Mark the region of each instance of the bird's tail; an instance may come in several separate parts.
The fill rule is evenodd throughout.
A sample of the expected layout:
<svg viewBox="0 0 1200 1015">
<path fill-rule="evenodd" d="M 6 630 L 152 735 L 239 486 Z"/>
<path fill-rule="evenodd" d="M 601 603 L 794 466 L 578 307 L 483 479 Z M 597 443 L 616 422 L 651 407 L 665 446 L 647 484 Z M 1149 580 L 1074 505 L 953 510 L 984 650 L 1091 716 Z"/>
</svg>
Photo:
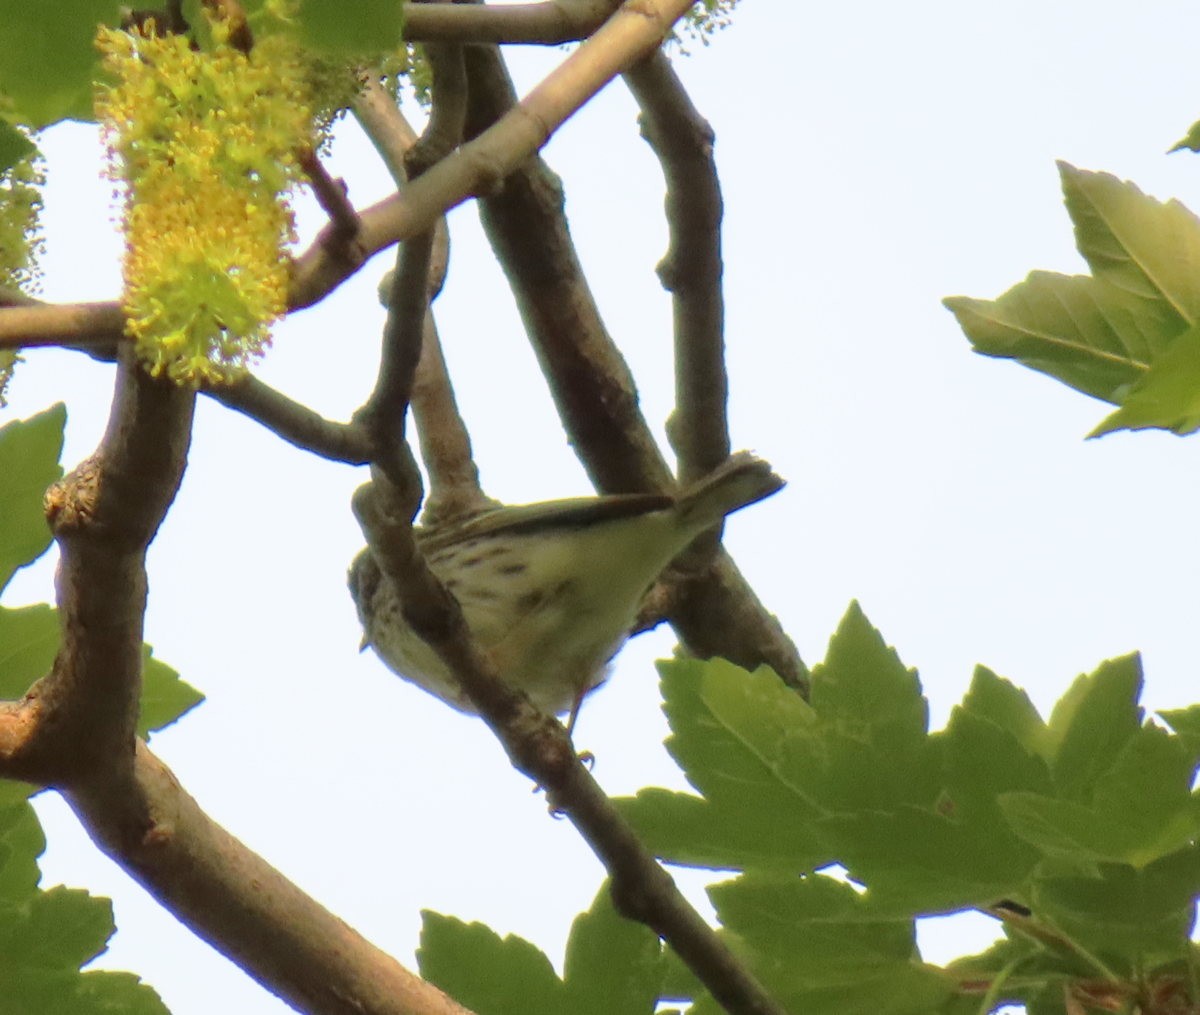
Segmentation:
<svg viewBox="0 0 1200 1015">
<path fill-rule="evenodd" d="M 767 462 L 743 451 L 731 456 L 711 473 L 694 484 L 681 495 L 678 502 L 680 522 L 687 528 L 700 532 L 718 523 L 725 516 L 741 508 L 757 502 L 776 492 L 785 485 L 785 481 L 775 473 Z"/>
</svg>

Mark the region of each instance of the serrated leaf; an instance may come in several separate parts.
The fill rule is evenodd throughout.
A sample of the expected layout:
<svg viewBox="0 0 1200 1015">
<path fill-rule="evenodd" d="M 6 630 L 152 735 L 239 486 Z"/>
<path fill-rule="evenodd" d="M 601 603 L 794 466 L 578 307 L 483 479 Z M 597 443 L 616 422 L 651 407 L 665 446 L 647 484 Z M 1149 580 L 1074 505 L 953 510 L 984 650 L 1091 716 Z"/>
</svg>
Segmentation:
<svg viewBox="0 0 1200 1015">
<path fill-rule="evenodd" d="M 866 884 L 877 911 L 890 914 L 942 913 L 991 904 L 1022 886 L 1040 856 L 1011 835 L 995 835 L 990 824 L 967 824 L 906 804 L 890 812 L 867 811 L 854 814 L 832 815 L 819 821 L 819 830 L 828 837 L 840 861 L 847 867 L 854 878 Z"/>
<path fill-rule="evenodd" d="M 51 669 L 60 641 L 60 630 L 57 611 L 46 605 L 41 604 L 14 610 L 0 608 L 0 698 L 19 698 L 32 683 Z M 204 696 L 181 679 L 175 670 L 153 657 L 151 645 L 144 645 L 142 694 L 137 732 L 144 737 L 171 724 L 202 700 Z"/>
<path fill-rule="evenodd" d="M 45 848 L 45 838 L 33 808 L 23 796 L 17 801 L 10 800 L 0 808 L 0 908 L 18 906 L 35 894 L 40 877 L 37 860 Z M 23 784 L 5 784 L 10 791 Z"/>
<path fill-rule="evenodd" d="M 111 0 L 56 0 L 51 18 L 43 5 L 22 0 L 0 0 L 0 90 L 13 100 L 13 117 L 31 128 L 39 128 L 65 118 L 92 119 L 92 86 L 97 58 L 94 42 L 98 24 L 118 24 L 120 4 Z"/>
<path fill-rule="evenodd" d="M 1082 171 L 1062 161 L 1058 162 L 1067 209 L 1075 226 L 1076 245 L 1095 276 L 1134 296 L 1169 306 L 1179 319 L 1181 330 L 1200 321 L 1200 220 L 1176 199 L 1163 203 L 1143 193 L 1137 186 L 1107 173 Z"/>
<path fill-rule="evenodd" d="M 565 989 L 547 957 L 533 944 L 512 934 L 503 938 L 481 923 L 466 923 L 425 909 L 417 958 L 421 975 L 478 1015 L 559 1015 L 564 1009 Z"/>
<path fill-rule="evenodd" d="M 0 174 L 4 173 L 22 159 L 37 151 L 36 146 L 22 133 L 6 121 L 0 118 Z"/>
<path fill-rule="evenodd" d="M 787 842 L 782 841 L 790 819 L 755 804 L 754 793 L 740 803 L 732 793 L 715 803 L 690 794 L 651 787 L 640 790 L 635 797 L 614 799 L 613 803 L 637 831 L 644 844 L 656 855 L 676 865 L 714 869 L 741 870 L 750 867 L 782 867 L 788 870 L 808 870 L 828 860 L 826 847 L 811 840 L 806 851 L 802 846 L 804 838 L 812 840 L 811 831 L 793 834 Z"/>
<path fill-rule="evenodd" d="M 1195 921 L 1195 897 L 1200 891 L 1200 853 L 1194 845 L 1138 869 L 1129 865 L 1100 864 L 1092 876 L 1036 878 L 1031 902 L 1037 914 L 1090 952 L 1107 954 L 1110 962 L 1120 962 L 1124 976 L 1181 958 L 1187 953 L 1189 937 Z"/>
<path fill-rule="evenodd" d="M 709 889 L 722 923 L 734 937 L 738 951 L 785 1009 L 810 1013 L 839 1013 L 878 1012 L 908 1015 L 928 1012 L 951 996 L 956 985 L 939 970 L 921 963 L 917 954 L 912 920 L 878 916 L 869 901 L 849 886 L 819 875 L 804 878 L 754 873 Z M 719 1011 L 708 996 L 698 999 L 693 1012 Z"/>
<path fill-rule="evenodd" d="M 41 508 L 44 490 L 63 474 L 58 462 L 61 451 L 66 412 L 63 403 L 57 405 L 26 420 L 10 422 L 0 429 L 0 475 L 5 479 L 0 485 L 0 592 L 6 586 L 17 569 L 35 560 L 48 548 L 52 539 Z"/>
<path fill-rule="evenodd" d="M 1183 709 L 1163 710 L 1158 713 L 1170 726 L 1176 733 L 1180 741 L 1190 754 L 1193 764 L 1200 763 L 1200 705 L 1193 705 Z"/>
<path fill-rule="evenodd" d="M 1191 125 L 1186 135 L 1167 151 L 1171 153 L 1182 150 L 1200 151 L 1200 120 Z"/>
<path fill-rule="evenodd" d="M 1103 662 L 1092 674 L 1079 676 L 1054 707 L 1047 727 L 1054 747 L 1052 772 L 1059 794 L 1065 798 L 1087 802 L 1100 775 L 1111 766 L 1118 752 L 1141 727 L 1144 711 L 1137 705 L 1143 681 L 1140 657 L 1135 654 Z"/>
<path fill-rule="evenodd" d="M 1035 272 L 993 302 L 954 296 L 944 301 L 976 349 L 983 354 L 1016 359 L 1083 392 L 1121 406 L 1092 432 L 1091 437 L 1122 428 L 1162 427 L 1184 434 L 1200 427 L 1200 399 L 1194 396 L 1200 371 L 1197 336 L 1183 337 L 1200 322 L 1200 221 L 1178 201 L 1161 202 L 1109 174 L 1086 172 L 1059 162 L 1066 205 L 1075 227 L 1076 244 L 1092 271 L 1091 277 Z"/>
<path fill-rule="evenodd" d="M 1166 429 L 1180 435 L 1187 435 L 1200 429 L 1200 326 L 1193 326 L 1173 339 L 1165 350 L 1156 355 L 1147 372 L 1140 376 L 1121 399 L 1120 408 L 1106 417 L 1087 436 L 1098 437 L 1121 429 L 1136 430 L 1152 428 Z"/>
<path fill-rule="evenodd" d="M 1000 806 L 1017 834 L 1051 856 L 1076 862 L 1107 861 L 1142 867 L 1184 846 L 1200 832 L 1200 803 L 1190 792 L 1195 767 L 1185 747 L 1164 731 L 1150 726 L 1141 729 L 1122 747 L 1108 770 L 1098 776 L 1086 795 L 1093 800 L 1092 806 L 1030 793 L 1014 793 L 1001 796 Z"/>
<path fill-rule="evenodd" d="M 1070 276 L 1037 270 L 993 301 L 957 296 L 943 300 L 978 354 L 1017 360 L 1032 369 L 1045 373 L 1084 393 L 1117 404 L 1122 394 L 1146 373 L 1153 358 L 1183 328 L 1176 316 L 1164 305 L 1133 299 L 1113 287 L 1088 276 Z"/>
<path fill-rule="evenodd" d="M 76 970 L 102 953 L 115 928 L 110 900 L 90 897 L 86 891 L 59 886 L 35 893 L 19 911 L 19 919 L 0 924 L 0 951 L 6 964 L 18 970 Z"/>
<path fill-rule="evenodd" d="M 184 714 L 204 700 L 204 695 L 181 679 L 177 671 L 154 657 L 152 647 L 146 643 L 143 647 L 143 672 L 138 729 L 139 736 L 148 737 L 150 733 L 159 731 L 178 720 Z"/>
<path fill-rule="evenodd" d="M 1006 731 L 1030 754 L 1049 759 L 1051 753 L 1050 738 L 1046 725 L 1025 691 L 983 666 L 976 666 L 971 684 L 961 706 L 964 711 L 985 720 Z"/>
<path fill-rule="evenodd" d="M 852 602 L 831 640 L 825 660 L 813 668 L 811 703 L 817 715 L 824 773 L 820 792 L 814 794 L 829 810 L 887 807 L 900 803 L 930 803 L 936 798 L 940 773 L 928 737 L 928 707 L 915 670 L 907 668 L 869 622 L 856 602 Z"/>
<path fill-rule="evenodd" d="M 599 891 L 589 911 L 575 918 L 567 944 L 564 973 L 566 992 L 564 1010 L 576 1015 L 654 1015 L 663 983 L 665 970 L 659 936 L 644 925 L 620 917 L 612 907 L 607 881 Z"/>
<path fill-rule="evenodd" d="M 750 673 L 723 660 L 680 659 L 659 663 L 666 711 L 673 731 L 666 745 L 692 784 L 705 795 L 705 804 L 683 794 L 664 795 L 663 791 L 643 791 L 642 802 L 620 804 L 667 860 L 711 866 L 738 867 L 750 850 L 763 862 L 794 869 L 815 862 L 822 853 L 811 832 L 811 819 L 818 811 L 803 789 L 804 770 L 811 767 L 811 728 L 814 718 L 808 705 L 767 668 Z M 693 852 L 673 825 L 676 820 L 686 821 L 706 835 Z M 650 799 L 669 808 L 658 812 L 644 803 Z M 689 854 L 686 858 L 671 851 L 674 846 L 684 846 Z M 728 855 L 721 855 L 722 844 L 732 847 Z"/>
</svg>

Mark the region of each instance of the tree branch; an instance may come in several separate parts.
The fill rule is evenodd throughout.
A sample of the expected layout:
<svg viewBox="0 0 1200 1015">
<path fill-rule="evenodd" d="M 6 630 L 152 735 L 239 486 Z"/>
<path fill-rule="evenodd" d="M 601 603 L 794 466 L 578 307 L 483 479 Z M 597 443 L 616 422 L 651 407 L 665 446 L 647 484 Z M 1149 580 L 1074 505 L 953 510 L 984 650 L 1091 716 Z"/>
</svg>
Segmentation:
<svg viewBox="0 0 1200 1015">
<path fill-rule="evenodd" d="M 370 460 L 370 442 L 363 428 L 352 423 L 343 423 L 327 420 L 305 405 L 295 401 L 251 375 L 232 383 L 212 385 L 202 389 L 202 394 L 256 421 L 299 449 L 311 452 L 329 460 L 355 465 L 367 464 Z"/>
<path fill-rule="evenodd" d="M 423 518 L 427 525 L 441 519 L 470 514 L 495 503 L 482 492 L 477 468 L 473 459 L 470 438 L 458 410 L 432 312 L 428 312 L 424 318 L 422 348 L 411 391 L 411 404 L 423 461 L 429 476 L 430 488 L 425 500 Z M 377 83 L 369 82 L 355 103 L 355 115 L 384 160 L 399 189 L 407 184 L 406 153 L 417 143 L 417 136 L 397 107 L 393 98 Z M 444 217 L 437 221 L 428 286 L 431 302 L 439 294 L 448 262 L 448 233 Z M 458 124 L 456 144 L 461 142 L 462 124 Z"/>
<path fill-rule="evenodd" d="M 64 790 L 64 797 L 83 821 L 95 843 L 191 929 L 299 1011 L 319 1015 L 471 1015 L 466 1010 L 361 937 L 213 821 L 180 786 L 171 771 L 139 741 L 127 779 L 77 784 Z"/>
<path fill-rule="evenodd" d="M 675 483 L 639 408 L 636 392 L 627 366 L 606 329 L 582 271 L 566 223 L 560 182 L 539 157 L 526 161 L 506 179 L 503 186 L 479 199 L 481 218 L 492 247 L 503 266 L 571 442 L 600 492 L 670 492 Z M 669 617 L 686 649 L 702 659 L 720 655 L 750 670 L 766 662 L 789 684 L 804 692 L 808 671 L 775 617 L 767 612 L 731 559 L 723 551 L 699 574 L 667 576 L 677 585 L 662 599 L 674 607 Z M 498 50 L 472 46 L 467 53 L 472 102 L 467 132 L 480 131 L 507 115 L 515 95 Z"/>
<path fill-rule="evenodd" d="M 404 37 L 410 41 L 442 41 L 464 43 L 527 43 L 557 45 L 587 37 L 601 25 L 620 4 L 620 0 L 552 0 L 548 2 L 505 5 L 405 3 Z"/>
<path fill-rule="evenodd" d="M 626 71 L 624 78 L 639 104 L 642 133 L 661 162 L 667 185 L 666 212 L 670 233 L 670 248 L 658 267 L 659 278 L 673 297 L 675 350 L 676 406 L 668 431 L 679 462 L 679 478 L 686 486 L 715 469 L 730 453 L 727 413 L 728 381 L 725 368 L 721 241 L 722 199 L 713 152 L 714 132 L 696 110 L 666 56 L 660 51 Z"/>
<path fill-rule="evenodd" d="M 306 1011 L 328 1015 L 360 1015 L 364 1011 L 401 1015 L 462 1015 L 463 1010 L 369 944 L 212 822 L 135 736 L 141 673 L 146 580 L 145 554 L 183 477 L 195 394 L 146 374 L 124 347 L 109 425 L 97 452 L 46 493 L 46 512 L 62 553 L 56 585 L 63 640 L 51 672 L 35 683 L 22 701 L 0 705 L 0 775 L 59 789 L 98 845 L 180 919 L 269 988 Z"/>
</svg>

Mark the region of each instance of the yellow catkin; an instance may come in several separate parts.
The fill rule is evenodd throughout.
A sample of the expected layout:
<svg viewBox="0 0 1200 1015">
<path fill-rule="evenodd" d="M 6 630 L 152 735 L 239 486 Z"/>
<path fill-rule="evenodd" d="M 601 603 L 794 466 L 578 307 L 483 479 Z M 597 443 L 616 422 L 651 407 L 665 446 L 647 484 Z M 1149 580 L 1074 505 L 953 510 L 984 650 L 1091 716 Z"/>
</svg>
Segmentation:
<svg viewBox="0 0 1200 1015">
<path fill-rule="evenodd" d="M 301 60 L 292 42 L 281 36 L 267 36 L 247 55 L 229 45 L 218 23 L 211 51 L 193 50 L 186 38 L 101 30 L 98 41 L 109 83 L 98 91 L 96 106 L 110 154 L 110 174 L 121 183 L 125 239 L 123 307 L 128 331 L 149 371 L 188 386 L 226 382 L 239 376 L 269 343 L 271 325 L 285 312 L 289 264 L 285 246 L 294 240 L 294 220 L 286 195 L 302 175 L 295 152 L 311 142 L 312 113 Z"/>
</svg>

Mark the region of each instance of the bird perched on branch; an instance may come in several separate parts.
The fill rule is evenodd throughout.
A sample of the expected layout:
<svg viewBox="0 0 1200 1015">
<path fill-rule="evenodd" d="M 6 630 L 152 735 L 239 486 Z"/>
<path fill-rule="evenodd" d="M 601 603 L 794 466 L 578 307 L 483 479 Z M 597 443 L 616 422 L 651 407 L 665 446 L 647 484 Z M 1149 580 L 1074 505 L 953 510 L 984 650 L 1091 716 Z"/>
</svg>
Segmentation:
<svg viewBox="0 0 1200 1015">
<path fill-rule="evenodd" d="M 455 597 L 480 647 L 489 654 L 502 680 L 526 693 L 537 707 L 548 713 L 574 712 L 583 697 L 606 679 L 608 663 L 631 632 L 643 597 L 666 567 L 699 535 L 719 524 L 728 514 L 770 496 L 785 484 L 766 462 L 742 451 L 677 496 L 653 494 L 610 495 L 495 508 L 461 521 L 416 530 L 417 543 L 432 571 Z M 356 557 L 349 571 L 349 584 L 364 630 L 363 648 L 370 645 L 389 668 L 462 712 L 476 711 L 442 661 L 405 621 L 397 592 L 367 548 Z"/>
</svg>

